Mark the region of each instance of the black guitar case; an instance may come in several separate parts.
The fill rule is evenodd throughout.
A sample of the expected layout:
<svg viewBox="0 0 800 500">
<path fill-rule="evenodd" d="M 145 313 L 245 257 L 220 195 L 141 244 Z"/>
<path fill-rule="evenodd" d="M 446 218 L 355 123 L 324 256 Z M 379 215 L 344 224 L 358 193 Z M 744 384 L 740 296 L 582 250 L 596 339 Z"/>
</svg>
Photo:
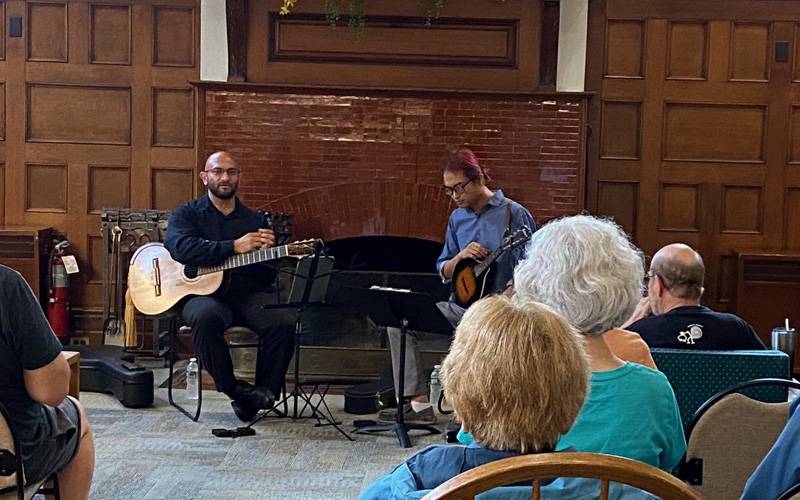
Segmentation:
<svg viewBox="0 0 800 500">
<path fill-rule="evenodd" d="M 344 393 L 345 397 L 345 402 L 344 411 L 351 414 L 362 415 L 375 413 L 384 408 L 393 407 L 397 406 L 391 369 L 390 368 L 382 372 L 378 380 L 351 386 L 345 389 Z"/>
<path fill-rule="evenodd" d="M 154 397 L 153 374 L 152 370 L 133 364 L 134 358 L 132 354 L 124 352 L 121 346 L 69 346 L 68 350 L 80 351 L 80 391 L 111 393 L 125 406 L 135 408 L 152 406 Z"/>
</svg>

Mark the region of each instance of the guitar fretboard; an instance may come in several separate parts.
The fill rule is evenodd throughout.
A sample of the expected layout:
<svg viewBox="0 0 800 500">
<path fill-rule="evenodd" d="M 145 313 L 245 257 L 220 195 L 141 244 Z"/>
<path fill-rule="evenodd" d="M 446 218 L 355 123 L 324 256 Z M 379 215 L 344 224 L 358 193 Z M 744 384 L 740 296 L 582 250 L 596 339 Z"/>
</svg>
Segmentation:
<svg viewBox="0 0 800 500">
<path fill-rule="evenodd" d="M 264 248 L 251 252 L 243 254 L 236 254 L 225 259 L 221 264 L 213 266 L 203 266 L 198 268 L 198 275 L 209 274 L 248 265 L 289 256 L 289 245 L 284 245 L 278 247 Z"/>
</svg>

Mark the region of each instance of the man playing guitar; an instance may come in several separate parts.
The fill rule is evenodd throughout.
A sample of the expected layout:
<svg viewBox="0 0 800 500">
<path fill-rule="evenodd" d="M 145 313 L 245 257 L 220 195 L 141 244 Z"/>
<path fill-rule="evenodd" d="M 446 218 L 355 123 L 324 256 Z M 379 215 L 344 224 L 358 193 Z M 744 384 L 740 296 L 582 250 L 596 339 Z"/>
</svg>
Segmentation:
<svg viewBox="0 0 800 500">
<path fill-rule="evenodd" d="M 451 153 L 443 172 L 443 192 L 452 198 L 458 207 L 451 213 L 446 231 L 444 248 L 436 264 L 439 273 L 445 283 L 450 282 L 459 263 L 466 259 L 482 260 L 501 245 L 504 237 L 524 227 L 532 233 L 537 227 L 529 211 L 518 203 L 506 198 L 501 190 L 491 191 L 486 183 L 491 180 L 486 169 L 480 165 L 474 153 L 466 147 L 461 147 Z M 411 403 L 403 409 L 406 423 L 434 424 L 436 419 L 428 397 L 426 381 L 417 340 L 413 335 L 409 335 L 406 342 L 405 385 L 403 393 L 411 398 Z M 494 282 L 488 284 L 487 293 L 496 293 L 505 289 L 512 278 L 515 265 L 524 255 L 524 246 L 518 246 L 500 255 L 495 262 Z M 396 385 L 399 371 L 400 329 L 388 328 L 394 375 Z M 459 321 L 465 310 L 451 301 L 437 304 L 445 317 L 455 326 Z M 391 422 L 395 420 L 394 409 L 381 412 L 380 420 Z"/>
<path fill-rule="evenodd" d="M 223 285 L 214 295 L 189 297 L 182 305 L 182 317 L 192 329 L 194 349 L 215 381 L 217 390 L 229 396 L 235 413 L 242 421 L 250 421 L 260 409 L 271 408 L 282 387 L 294 347 L 294 321 L 290 311 L 279 309 L 262 309 L 262 305 L 276 301 L 273 295 L 264 290 L 273 283 L 277 273 L 274 267 L 264 263 L 250 265 L 228 271 L 228 286 Z M 175 261 L 192 266 L 212 266 L 235 254 L 242 254 L 275 244 L 275 236 L 271 229 L 262 228 L 262 216 L 246 207 L 236 196 L 241 172 L 234 158 L 228 152 L 217 152 L 208 157 L 200 177 L 208 193 L 175 209 L 170 216 L 164 244 Z M 257 359 L 255 386 L 234 377 L 231 358 L 223 334 L 232 325 L 246 326 L 263 338 Z"/>
</svg>

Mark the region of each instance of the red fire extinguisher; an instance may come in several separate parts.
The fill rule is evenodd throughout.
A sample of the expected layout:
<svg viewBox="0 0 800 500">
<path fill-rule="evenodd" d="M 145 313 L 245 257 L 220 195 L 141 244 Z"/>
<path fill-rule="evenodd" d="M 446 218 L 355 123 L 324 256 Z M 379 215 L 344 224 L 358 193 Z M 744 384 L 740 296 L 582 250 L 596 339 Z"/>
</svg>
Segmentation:
<svg viewBox="0 0 800 500">
<path fill-rule="evenodd" d="M 50 265 L 49 279 L 50 281 L 47 318 L 56 336 L 63 342 L 68 341 L 69 337 L 69 278 L 62 257 L 67 246 L 69 246 L 69 242 L 65 240 L 56 245 L 53 250 Z"/>
</svg>

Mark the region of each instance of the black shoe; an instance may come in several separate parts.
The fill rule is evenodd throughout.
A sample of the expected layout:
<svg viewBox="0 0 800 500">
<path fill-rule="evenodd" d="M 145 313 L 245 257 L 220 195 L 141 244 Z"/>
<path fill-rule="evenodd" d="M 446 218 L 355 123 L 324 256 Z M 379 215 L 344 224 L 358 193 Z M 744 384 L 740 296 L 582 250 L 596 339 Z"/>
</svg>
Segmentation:
<svg viewBox="0 0 800 500">
<path fill-rule="evenodd" d="M 270 409 L 274 406 L 275 397 L 269 389 L 262 387 L 252 385 L 242 381 L 240 381 L 230 395 L 233 400 L 237 402 L 241 406 L 257 410 L 262 409 Z"/>
<path fill-rule="evenodd" d="M 243 422 L 249 422 L 253 420 L 259 410 L 251 407 L 244 403 L 232 400 L 231 405 L 233 409 L 236 416 Z"/>
</svg>

